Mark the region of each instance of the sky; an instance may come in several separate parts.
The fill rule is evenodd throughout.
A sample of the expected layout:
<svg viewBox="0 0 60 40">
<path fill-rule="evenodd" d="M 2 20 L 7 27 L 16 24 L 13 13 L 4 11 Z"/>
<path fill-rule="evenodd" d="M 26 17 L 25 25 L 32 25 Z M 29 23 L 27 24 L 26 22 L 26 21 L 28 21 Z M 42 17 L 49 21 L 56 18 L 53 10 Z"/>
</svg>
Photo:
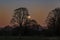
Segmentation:
<svg viewBox="0 0 60 40">
<path fill-rule="evenodd" d="M 3 26 L 8 25 L 11 19 L 13 14 L 14 14 L 14 10 L 20 7 L 26 7 L 27 8 L 32 19 L 36 20 L 38 23 L 38 24 L 42 25 L 42 26 L 46 24 L 45 21 L 48 14 L 51 10 L 57 7 L 60 7 L 60 0 L 0 0 L 0 26 Z"/>
</svg>

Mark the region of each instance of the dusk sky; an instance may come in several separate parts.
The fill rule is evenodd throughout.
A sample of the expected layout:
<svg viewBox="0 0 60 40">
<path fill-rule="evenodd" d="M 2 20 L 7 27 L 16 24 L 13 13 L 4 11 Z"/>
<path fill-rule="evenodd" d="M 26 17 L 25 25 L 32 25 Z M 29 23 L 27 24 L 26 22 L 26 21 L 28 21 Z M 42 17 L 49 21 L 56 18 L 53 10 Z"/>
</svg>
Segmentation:
<svg viewBox="0 0 60 40">
<path fill-rule="evenodd" d="M 3 26 L 8 25 L 11 19 L 14 12 L 14 9 L 21 7 L 26 7 L 27 8 L 32 19 L 34 19 L 39 23 L 37 24 L 44 25 L 45 25 L 45 21 L 48 14 L 51 10 L 57 7 L 60 7 L 60 0 L 0 0 L 0 26 Z"/>
</svg>

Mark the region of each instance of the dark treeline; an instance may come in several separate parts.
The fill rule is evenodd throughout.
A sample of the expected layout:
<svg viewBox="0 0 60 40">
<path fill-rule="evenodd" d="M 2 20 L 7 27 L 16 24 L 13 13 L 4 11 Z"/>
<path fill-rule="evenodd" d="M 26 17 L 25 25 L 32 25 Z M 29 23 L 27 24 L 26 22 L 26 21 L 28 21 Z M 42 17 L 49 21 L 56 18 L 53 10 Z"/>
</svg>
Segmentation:
<svg viewBox="0 0 60 40">
<path fill-rule="evenodd" d="M 23 25 L 24 26 L 15 26 L 9 27 L 11 26 L 5 26 L 4 28 L 0 28 L 0 36 L 60 36 L 60 8 L 56 8 L 54 9 L 50 12 L 49 13 L 46 20 L 47 28 L 49 29 L 43 28 L 41 27 L 43 26 L 36 24 L 38 23 L 34 20 L 31 20 Z"/>
<path fill-rule="evenodd" d="M 0 28 L 0 36 L 32 36 L 36 35 L 40 36 L 43 32 L 44 31 L 42 27 L 39 25 L 38 25 L 26 26 L 28 25 L 20 27 L 19 26 L 13 27 L 6 26 L 5 28 Z"/>
</svg>

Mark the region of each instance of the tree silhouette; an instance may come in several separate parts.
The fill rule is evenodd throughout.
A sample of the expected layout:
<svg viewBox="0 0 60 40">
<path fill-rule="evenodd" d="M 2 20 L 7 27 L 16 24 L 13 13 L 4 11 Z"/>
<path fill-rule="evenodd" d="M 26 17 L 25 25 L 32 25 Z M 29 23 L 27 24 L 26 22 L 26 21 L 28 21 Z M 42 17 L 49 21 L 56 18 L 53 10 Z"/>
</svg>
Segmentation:
<svg viewBox="0 0 60 40">
<path fill-rule="evenodd" d="M 17 25 L 21 26 L 23 22 L 26 22 L 24 21 L 28 20 L 28 16 L 29 16 L 27 8 L 23 7 L 19 8 L 14 10 L 15 12 L 12 18 L 11 22 L 12 23 L 10 24 Z"/>
<path fill-rule="evenodd" d="M 55 8 L 55 9 L 51 11 L 48 15 L 47 20 L 46 20 L 48 28 L 52 31 L 54 31 L 51 33 L 55 32 L 57 35 L 58 32 L 59 35 L 60 23 L 60 8 Z M 56 33 L 56 32 L 57 32 L 57 33 Z"/>
<path fill-rule="evenodd" d="M 20 30 L 19 28 L 20 33 L 19 31 L 20 35 L 19 33 L 20 36 L 22 34 L 24 29 L 23 24 L 27 21 L 28 21 L 30 17 L 28 12 L 27 8 L 23 7 L 21 7 L 14 10 L 14 12 L 15 12 L 13 16 L 11 21 L 10 22 L 14 27 L 17 26 L 19 26 Z"/>
</svg>

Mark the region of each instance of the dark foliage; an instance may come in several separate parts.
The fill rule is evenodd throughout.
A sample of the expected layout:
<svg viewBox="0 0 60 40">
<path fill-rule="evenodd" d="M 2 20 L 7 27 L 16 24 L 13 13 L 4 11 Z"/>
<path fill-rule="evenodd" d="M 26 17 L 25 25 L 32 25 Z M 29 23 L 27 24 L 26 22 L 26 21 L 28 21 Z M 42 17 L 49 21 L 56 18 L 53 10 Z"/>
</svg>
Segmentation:
<svg viewBox="0 0 60 40">
<path fill-rule="evenodd" d="M 32 28 L 28 28 L 30 27 L 28 26 L 24 26 L 21 28 L 18 26 L 14 28 L 7 26 L 6 27 L 1 29 L 0 32 L 0 36 L 32 36 L 37 35 L 35 36 L 40 35 L 41 35 L 41 31 L 43 30 L 39 30 L 38 28 L 33 28 L 35 26 L 32 26 Z M 41 27 L 37 25 L 36 27 Z M 23 30 L 20 30 L 21 29 Z"/>
<path fill-rule="evenodd" d="M 56 8 L 50 12 L 47 18 L 47 25 L 49 32 L 47 32 L 53 36 L 60 36 L 60 8 Z"/>
</svg>

